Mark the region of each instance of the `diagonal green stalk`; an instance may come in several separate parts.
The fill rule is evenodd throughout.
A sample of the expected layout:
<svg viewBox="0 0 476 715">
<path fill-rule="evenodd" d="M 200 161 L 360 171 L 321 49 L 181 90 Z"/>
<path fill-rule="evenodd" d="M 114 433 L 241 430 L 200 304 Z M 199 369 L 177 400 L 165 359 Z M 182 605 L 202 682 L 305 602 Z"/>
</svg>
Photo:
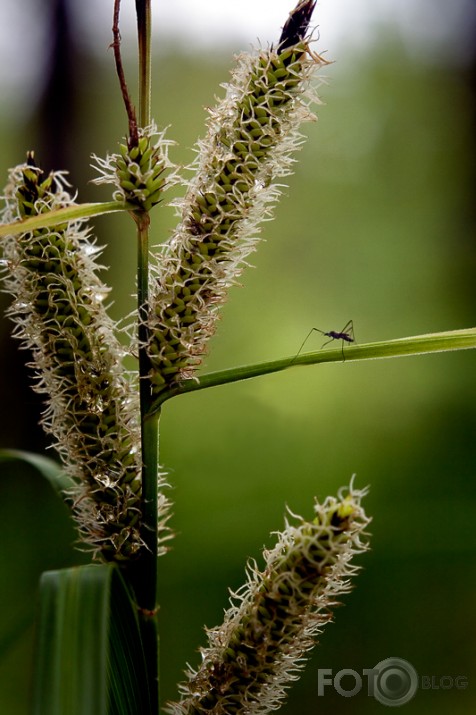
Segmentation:
<svg viewBox="0 0 476 715">
<path fill-rule="evenodd" d="M 342 362 L 346 364 L 356 361 L 418 355 L 476 348 L 476 328 L 442 332 L 359 345 L 344 346 L 344 361 L 340 340 L 338 348 L 306 353 L 298 356 L 287 357 L 277 360 L 258 363 L 204 374 L 198 378 L 184 380 L 172 389 L 166 391 L 153 401 L 151 414 L 157 412 L 165 401 L 177 395 L 261 376 L 299 366 L 333 362 Z"/>
<path fill-rule="evenodd" d="M 120 211 L 128 211 L 135 207 L 130 206 L 122 201 L 111 201 L 100 203 L 86 203 L 69 206 L 39 214 L 29 218 L 14 222 L 0 225 L 0 238 L 9 235 L 16 235 L 43 228 L 54 228 L 64 222 L 84 219 L 108 213 Z"/>
</svg>

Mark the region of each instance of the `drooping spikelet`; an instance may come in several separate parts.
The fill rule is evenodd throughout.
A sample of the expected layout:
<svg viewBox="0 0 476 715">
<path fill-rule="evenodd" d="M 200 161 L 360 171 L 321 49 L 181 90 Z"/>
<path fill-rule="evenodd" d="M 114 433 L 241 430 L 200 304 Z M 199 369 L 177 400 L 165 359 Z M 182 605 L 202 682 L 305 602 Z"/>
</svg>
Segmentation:
<svg viewBox="0 0 476 715">
<path fill-rule="evenodd" d="M 364 491 L 354 490 L 351 485 L 348 496 L 339 491 L 338 498 L 327 498 L 323 504 L 315 503 L 315 517 L 311 522 L 294 516 L 294 524 L 287 523 L 274 548 L 264 553 L 266 568 L 261 572 L 254 563 L 248 570 L 248 583 L 236 594 L 222 626 L 208 631 L 209 647 L 201 649 L 202 663 L 197 671 L 188 670 L 188 682 L 180 686 L 182 699 L 169 705 L 168 712 L 177 715 L 263 715 L 280 707 L 291 682 L 297 679 L 305 661 L 304 655 L 316 644 L 316 637 L 331 619 L 331 608 L 336 605 L 336 597 L 350 589 L 349 578 L 359 569 L 351 563 L 353 556 L 369 548 L 362 537 L 369 521 L 360 505 Z"/>
<path fill-rule="evenodd" d="M 320 57 L 310 52 L 306 35 L 314 2 L 306 1 L 307 12 L 297 25 L 289 26 L 290 35 L 284 30 L 279 47 L 242 55 L 226 89 L 226 96 L 210 114 L 207 137 L 200 142 L 194 177 L 180 206 L 181 222 L 160 253 L 151 303 L 149 323 L 150 334 L 149 353 L 152 366 L 152 379 L 156 395 L 181 379 L 192 376 L 206 347 L 206 342 L 214 331 L 219 306 L 224 302 L 228 290 L 242 270 L 245 259 L 254 248 L 257 239 L 258 223 L 270 217 L 271 209 L 280 192 L 276 180 L 290 173 L 293 153 L 303 141 L 298 129 L 301 123 L 313 117 L 307 105 L 317 98 L 309 84 L 315 69 L 323 63 Z"/>
<path fill-rule="evenodd" d="M 46 431 L 55 437 L 55 446 L 75 484 L 70 496 L 81 539 L 101 560 L 121 560 L 133 558 L 143 546 L 140 534 L 141 461 L 137 414 L 129 383 L 121 367 L 122 349 L 114 333 L 114 326 L 102 304 L 109 289 L 98 279 L 95 258 L 99 252 L 79 221 L 8 237 L 2 240 L 5 287 L 15 298 L 8 312 L 16 325 L 16 335 L 32 352 L 36 380 L 35 389 L 47 396 L 43 424 Z M 27 164 L 12 169 L 6 190 L 3 222 L 9 222 L 43 213 L 74 203 L 66 188 L 67 184 L 62 173 L 53 173 L 45 178 L 30 154 Z"/>
</svg>

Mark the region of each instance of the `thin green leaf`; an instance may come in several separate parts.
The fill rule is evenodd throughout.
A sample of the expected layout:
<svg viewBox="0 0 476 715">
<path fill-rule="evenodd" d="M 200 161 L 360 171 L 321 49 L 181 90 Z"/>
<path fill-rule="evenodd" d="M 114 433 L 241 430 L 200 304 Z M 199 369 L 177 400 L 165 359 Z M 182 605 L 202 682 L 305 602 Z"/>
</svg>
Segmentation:
<svg viewBox="0 0 476 715">
<path fill-rule="evenodd" d="M 342 344 L 338 341 L 340 347 L 333 349 L 326 349 L 268 362 L 262 362 L 204 374 L 196 378 L 184 380 L 169 390 L 163 392 L 154 402 L 149 413 L 149 417 L 158 412 L 165 401 L 176 395 L 253 378 L 299 366 L 332 362 L 343 362 Z M 476 328 L 442 332 L 364 344 L 355 344 L 345 347 L 345 363 L 363 360 L 390 358 L 472 349 L 476 348 Z"/>
<path fill-rule="evenodd" d="M 73 486 L 73 481 L 63 471 L 61 467 L 57 462 L 42 455 L 31 453 L 26 451 L 3 449 L 0 452 L 0 462 L 12 462 L 10 461 L 22 462 L 33 468 L 42 476 L 48 480 L 56 492 L 64 499 L 65 492 Z"/>
<path fill-rule="evenodd" d="M 74 221 L 112 212 L 132 210 L 125 202 L 115 201 L 111 202 L 78 204 L 36 215 L 30 218 L 7 224 L 0 225 L 0 237 L 28 232 L 37 229 L 54 227 L 65 222 Z"/>
<path fill-rule="evenodd" d="M 111 565 L 90 565 L 82 567 L 44 573 L 40 586 L 40 611 L 33 715 L 153 715 L 149 705 L 147 677 L 136 612 L 118 569 Z"/>
</svg>

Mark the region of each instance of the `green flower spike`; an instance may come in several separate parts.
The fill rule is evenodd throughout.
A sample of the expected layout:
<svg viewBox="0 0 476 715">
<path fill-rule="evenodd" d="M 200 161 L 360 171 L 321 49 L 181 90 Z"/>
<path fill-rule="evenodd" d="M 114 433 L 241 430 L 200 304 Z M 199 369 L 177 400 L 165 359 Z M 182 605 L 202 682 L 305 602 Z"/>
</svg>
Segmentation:
<svg viewBox="0 0 476 715">
<path fill-rule="evenodd" d="M 43 416 L 43 426 L 55 439 L 55 446 L 75 486 L 68 495 L 83 544 L 94 552 L 95 557 L 105 561 L 132 559 L 144 548 L 140 533 L 141 469 L 140 438 L 134 394 L 121 365 L 123 351 L 114 333 L 114 324 L 107 315 L 103 302 L 109 290 L 98 278 L 95 260 L 100 251 L 89 239 L 88 231 L 81 228 L 81 222 L 72 222 L 3 239 L 3 276 L 6 288 L 15 298 L 8 312 L 16 324 L 16 335 L 33 354 L 32 366 L 36 375 L 35 390 L 47 396 L 47 406 Z M 63 173 L 52 173 L 46 179 L 29 154 L 28 163 L 12 169 L 6 189 L 3 221 L 9 222 L 73 204 Z"/>
<path fill-rule="evenodd" d="M 168 712 L 175 715 L 264 715 L 281 706 L 291 682 L 296 680 L 305 663 L 305 654 L 316 644 L 316 637 L 330 620 L 337 596 L 350 590 L 349 578 L 359 569 L 350 562 L 355 555 L 365 551 L 369 547 L 363 538 L 369 521 L 359 503 L 366 492 L 354 490 L 351 483 L 348 495 L 339 492 L 338 498 L 327 498 L 323 504 L 315 503 L 315 518 L 310 521 L 291 515 L 295 524 L 287 523 L 273 550 L 264 552 L 266 567 L 261 572 L 253 562 L 248 569 L 248 581 L 237 594 L 233 594 L 232 607 L 226 612 L 223 626 L 208 631 L 209 647 L 201 649 L 202 663 L 197 671 L 188 670 L 188 682 L 180 686 L 182 698 L 179 702 L 169 704 Z"/>
<path fill-rule="evenodd" d="M 168 147 L 174 143 L 164 139 L 165 132 L 157 133 L 157 127 L 153 124 L 147 128 L 139 130 L 139 137 L 137 145 L 121 144 L 119 154 L 108 155 L 105 159 L 93 156 L 96 163 L 95 167 L 102 175 L 93 181 L 97 184 L 112 184 L 116 186 L 116 190 L 113 195 L 114 199 L 129 204 L 131 208 L 144 211 L 150 211 L 161 199 L 167 181 L 168 185 L 174 182 L 174 173 L 170 171 L 166 181 L 165 172 L 173 168 L 167 156 Z"/>
<path fill-rule="evenodd" d="M 304 139 L 297 131 L 302 121 L 314 118 L 307 106 L 317 99 L 309 83 L 315 70 L 325 62 L 310 51 L 305 35 L 310 17 L 308 13 L 307 22 L 298 23 L 299 37 L 296 43 L 286 47 L 287 35 L 275 51 L 271 48 L 252 55 L 242 55 L 230 83 L 226 86 L 226 96 L 210 114 L 207 137 L 199 143 L 199 155 L 193 168 L 195 172 L 185 197 L 179 204 L 181 221 L 171 238 L 162 248 L 156 270 L 155 290 L 151 299 L 149 356 L 152 364 L 152 379 L 156 394 L 193 375 L 206 348 L 206 343 L 215 330 L 218 308 L 225 301 L 228 288 L 236 282 L 246 258 L 255 247 L 258 223 L 271 217 L 271 204 L 275 203 L 280 193 L 277 179 L 291 173 L 292 155 Z"/>
</svg>

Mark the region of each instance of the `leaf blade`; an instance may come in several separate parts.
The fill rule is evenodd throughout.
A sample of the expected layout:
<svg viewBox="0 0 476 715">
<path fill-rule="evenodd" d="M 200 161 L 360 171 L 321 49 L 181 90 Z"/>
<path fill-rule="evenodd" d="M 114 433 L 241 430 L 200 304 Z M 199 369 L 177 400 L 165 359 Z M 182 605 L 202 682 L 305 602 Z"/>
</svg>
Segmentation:
<svg viewBox="0 0 476 715">
<path fill-rule="evenodd" d="M 88 565 L 75 568 L 46 572 L 42 577 L 40 595 L 40 615 L 34 691 L 34 715 L 149 715 L 147 678 L 136 613 L 124 583 L 116 567 L 111 565 Z"/>
<path fill-rule="evenodd" d="M 51 484 L 56 492 L 65 500 L 65 492 L 73 486 L 73 480 L 64 473 L 61 466 L 55 461 L 43 455 L 21 450 L 5 449 L 0 449 L 0 462 L 22 462 L 33 468 Z"/>
</svg>

